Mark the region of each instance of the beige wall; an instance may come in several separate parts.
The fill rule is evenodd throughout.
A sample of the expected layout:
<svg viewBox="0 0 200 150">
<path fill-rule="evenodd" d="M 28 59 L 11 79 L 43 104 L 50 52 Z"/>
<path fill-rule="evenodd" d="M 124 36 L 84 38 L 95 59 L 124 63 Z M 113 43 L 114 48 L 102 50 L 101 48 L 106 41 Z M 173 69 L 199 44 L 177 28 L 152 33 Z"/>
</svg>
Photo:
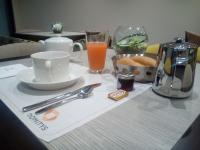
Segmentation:
<svg viewBox="0 0 200 150">
<path fill-rule="evenodd" d="M 183 36 L 185 30 L 189 30 L 195 32 L 200 32 L 200 0 L 13 0 L 16 23 L 16 27 L 18 31 L 26 29 L 37 29 L 47 31 L 51 30 L 49 25 L 57 21 L 61 21 L 64 25 L 64 29 L 68 31 L 83 31 L 87 29 L 94 29 L 99 30 L 106 29 L 110 30 L 111 35 L 118 25 L 141 25 L 145 26 L 149 36 L 150 42 L 164 42 L 172 40 L 176 36 Z"/>
</svg>

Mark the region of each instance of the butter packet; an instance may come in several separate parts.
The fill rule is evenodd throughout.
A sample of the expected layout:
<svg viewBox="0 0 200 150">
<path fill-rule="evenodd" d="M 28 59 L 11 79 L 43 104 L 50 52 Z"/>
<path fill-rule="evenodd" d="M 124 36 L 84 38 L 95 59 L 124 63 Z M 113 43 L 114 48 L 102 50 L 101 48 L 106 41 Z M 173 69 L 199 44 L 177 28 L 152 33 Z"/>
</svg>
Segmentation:
<svg viewBox="0 0 200 150">
<path fill-rule="evenodd" d="M 112 92 L 108 94 L 108 98 L 109 98 L 116 101 L 123 99 L 123 98 L 128 96 L 128 92 L 124 90 L 118 90 L 113 92 Z"/>
</svg>

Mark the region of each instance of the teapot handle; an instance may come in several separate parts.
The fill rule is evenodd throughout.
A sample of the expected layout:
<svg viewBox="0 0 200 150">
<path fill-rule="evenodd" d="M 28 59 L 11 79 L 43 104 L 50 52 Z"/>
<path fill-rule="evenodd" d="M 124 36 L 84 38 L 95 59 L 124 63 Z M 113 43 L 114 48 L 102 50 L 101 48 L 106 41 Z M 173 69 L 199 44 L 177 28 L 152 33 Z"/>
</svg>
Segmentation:
<svg viewBox="0 0 200 150">
<path fill-rule="evenodd" d="M 73 48 L 76 44 L 80 49 L 80 51 L 83 51 L 83 47 L 81 43 L 75 42 L 74 44 L 73 42 Z"/>
<path fill-rule="evenodd" d="M 189 60 L 178 60 L 178 58 L 176 58 L 174 63 L 173 66 L 172 76 L 171 87 L 170 85 L 171 89 L 178 90 L 180 90 L 182 86 L 181 84 L 181 80 L 177 77 L 176 78 L 177 66 L 180 65 L 184 65 L 185 63 L 185 66 L 188 61 Z"/>
<path fill-rule="evenodd" d="M 76 42 L 74 43 L 73 44 L 73 49 L 74 47 L 74 46 L 78 46 L 80 50 L 80 53 L 73 52 L 76 53 L 76 55 L 73 59 L 73 55 L 72 57 L 73 61 L 81 61 L 82 59 L 83 51 L 83 47 L 81 43 Z"/>
</svg>

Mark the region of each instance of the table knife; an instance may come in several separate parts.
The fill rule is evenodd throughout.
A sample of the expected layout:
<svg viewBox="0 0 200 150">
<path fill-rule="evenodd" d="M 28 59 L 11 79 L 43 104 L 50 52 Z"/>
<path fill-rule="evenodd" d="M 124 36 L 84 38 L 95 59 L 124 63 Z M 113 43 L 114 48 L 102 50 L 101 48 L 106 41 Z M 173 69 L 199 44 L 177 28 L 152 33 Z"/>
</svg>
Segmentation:
<svg viewBox="0 0 200 150">
<path fill-rule="evenodd" d="M 72 96 L 79 93 L 83 88 L 88 87 L 93 87 L 93 88 L 97 87 L 101 85 L 101 83 L 97 83 L 93 84 L 87 85 L 71 92 L 65 93 L 49 99 L 43 101 L 38 103 L 23 107 L 22 110 L 23 112 L 27 112 L 41 107 L 49 105 L 53 103 L 55 103 L 61 100 Z"/>
</svg>

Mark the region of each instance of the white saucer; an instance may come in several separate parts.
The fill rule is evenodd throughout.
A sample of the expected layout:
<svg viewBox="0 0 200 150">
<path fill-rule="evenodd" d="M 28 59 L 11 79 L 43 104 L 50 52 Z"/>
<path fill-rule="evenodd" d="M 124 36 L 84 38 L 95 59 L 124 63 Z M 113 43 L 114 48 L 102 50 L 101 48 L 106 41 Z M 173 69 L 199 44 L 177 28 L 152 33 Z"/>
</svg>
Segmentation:
<svg viewBox="0 0 200 150">
<path fill-rule="evenodd" d="M 72 85 L 76 83 L 81 77 L 81 76 L 80 72 L 74 73 L 76 72 L 69 73 L 69 77 L 66 79 L 62 81 L 56 82 L 43 82 L 35 81 L 35 76 L 32 68 L 29 68 L 21 71 L 17 74 L 17 78 L 23 83 L 24 83 L 29 86 L 35 89 L 44 90 L 56 90 L 64 88 Z"/>
</svg>

